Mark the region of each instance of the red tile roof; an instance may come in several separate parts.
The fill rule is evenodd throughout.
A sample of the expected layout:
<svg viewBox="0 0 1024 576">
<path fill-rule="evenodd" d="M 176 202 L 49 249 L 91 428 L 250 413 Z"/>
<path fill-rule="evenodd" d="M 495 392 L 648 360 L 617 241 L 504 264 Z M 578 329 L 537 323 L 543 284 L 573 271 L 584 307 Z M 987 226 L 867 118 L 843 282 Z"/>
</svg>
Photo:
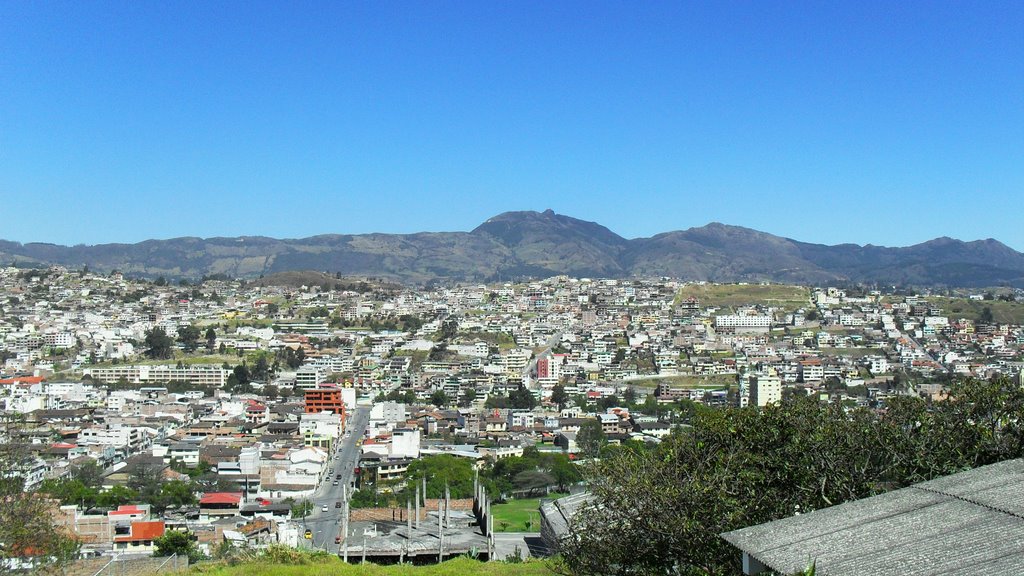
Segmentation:
<svg viewBox="0 0 1024 576">
<path fill-rule="evenodd" d="M 0 379 L 0 384 L 36 384 L 41 382 L 45 380 L 45 378 L 41 376 L 25 376 L 21 377 L 16 377 L 8 379 Z"/>
<path fill-rule="evenodd" d="M 165 523 L 161 519 L 160 521 L 138 522 L 133 522 L 131 526 L 131 536 L 125 536 L 115 537 L 113 541 L 118 542 L 152 540 L 163 535 L 165 531 Z"/>
<path fill-rule="evenodd" d="M 114 511 L 110 511 L 107 515 L 114 515 L 137 514 L 145 512 L 136 505 L 121 505 Z"/>
<path fill-rule="evenodd" d="M 236 504 L 240 503 L 242 495 L 241 493 L 217 492 L 219 493 L 206 493 L 200 500 L 200 505 L 209 504 Z"/>
</svg>

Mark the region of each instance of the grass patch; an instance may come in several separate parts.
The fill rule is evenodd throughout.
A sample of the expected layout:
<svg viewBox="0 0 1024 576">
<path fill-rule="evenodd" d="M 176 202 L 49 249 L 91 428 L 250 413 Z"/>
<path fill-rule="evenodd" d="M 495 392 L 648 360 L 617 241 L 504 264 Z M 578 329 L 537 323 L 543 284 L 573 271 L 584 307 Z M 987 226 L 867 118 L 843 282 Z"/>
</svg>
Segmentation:
<svg viewBox="0 0 1024 576">
<path fill-rule="evenodd" d="M 884 351 L 878 348 L 843 348 L 821 347 L 820 351 L 822 355 L 837 356 L 842 356 L 854 358 L 861 358 L 867 356 L 879 356 L 884 355 Z"/>
<path fill-rule="evenodd" d="M 458 558 L 434 565 L 414 566 L 408 564 L 383 566 L 371 563 L 361 564 L 347 564 L 334 557 L 299 565 L 291 564 L 280 564 L 257 560 L 232 566 L 216 563 L 201 564 L 189 570 L 186 574 L 191 575 L 218 576 L 400 576 L 408 574 L 415 576 L 459 576 L 465 574 L 476 574 L 488 576 L 547 576 L 555 574 L 544 561 L 529 561 L 521 563 L 482 562 L 468 558 Z"/>
<path fill-rule="evenodd" d="M 676 303 L 695 296 L 703 307 L 710 306 L 725 308 L 735 308 L 739 306 L 760 304 L 777 307 L 790 311 L 810 306 L 810 291 L 807 287 L 775 284 L 706 284 L 702 285 L 689 285 L 682 287 L 676 297 Z"/>
<path fill-rule="evenodd" d="M 492 511 L 494 518 L 494 530 L 498 532 L 536 532 L 540 530 L 540 498 L 514 499 L 502 504 L 492 504 Z M 554 499 L 567 495 L 562 493 L 552 493 L 545 499 Z M 527 522 L 531 523 L 528 527 Z"/>
<path fill-rule="evenodd" d="M 943 314 L 953 320 L 964 318 L 976 322 L 980 320 L 984 308 L 988 307 L 991 311 L 993 320 L 998 323 L 1015 324 L 1024 324 L 1024 303 L 1002 301 L 998 300 L 984 301 L 973 300 L 966 298 L 928 297 L 927 300 L 931 306 L 942 308 Z"/>
<path fill-rule="evenodd" d="M 697 388 L 718 389 L 736 384 L 737 379 L 737 375 L 721 374 L 704 376 L 692 375 L 681 375 L 662 377 L 657 377 L 626 381 L 625 383 L 633 387 L 654 389 L 660 383 L 665 383 L 672 387 L 687 388 Z"/>
</svg>

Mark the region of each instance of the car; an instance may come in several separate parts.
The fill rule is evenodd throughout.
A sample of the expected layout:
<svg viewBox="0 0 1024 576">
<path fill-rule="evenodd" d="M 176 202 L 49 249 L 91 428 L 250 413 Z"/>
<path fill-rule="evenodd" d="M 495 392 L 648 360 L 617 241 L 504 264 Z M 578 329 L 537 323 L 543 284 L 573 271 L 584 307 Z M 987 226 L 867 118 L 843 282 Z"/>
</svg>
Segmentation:
<svg viewBox="0 0 1024 576">
<path fill-rule="evenodd" d="M 332 483 L 333 486 L 337 486 L 339 485 L 339 481 L 338 480 L 334 480 Z"/>
<path fill-rule="evenodd" d="M 342 474 L 338 473 L 337 473 L 335 477 L 338 481 L 339 480 L 342 478 Z"/>
<path fill-rule="evenodd" d="M 335 503 L 335 508 L 340 508 L 342 507 L 342 503 L 343 502 L 339 501 Z"/>
<path fill-rule="evenodd" d="M 341 536 L 339 535 L 335 537 L 335 542 L 336 544 L 340 544 L 341 542 Z"/>
<path fill-rule="evenodd" d="M 328 512 L 329 510 L 328 506 L 327 505 L 323 505 L 321 510 L 323 511 L 321 512 Z"/>
</svg>

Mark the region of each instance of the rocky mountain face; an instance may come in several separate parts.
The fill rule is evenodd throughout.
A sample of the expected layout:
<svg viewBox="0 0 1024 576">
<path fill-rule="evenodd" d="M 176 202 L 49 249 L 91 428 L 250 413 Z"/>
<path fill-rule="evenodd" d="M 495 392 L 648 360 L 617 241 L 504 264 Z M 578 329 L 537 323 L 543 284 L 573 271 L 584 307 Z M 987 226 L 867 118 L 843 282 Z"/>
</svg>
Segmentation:
<svg viewBox="0 0 1024 576">
<path fill-rule="evenodd" d="M 371 276 L 416 283 L 439 279 L 489 281 L 558 275 L 600 277 L 671 276 L 689 280 L 730 281 L 765 281 L 817 284 L 848 281 L 868 283 L 963 287 L 1007 285 L 1024 287 L 1024 255 L 992 239 L 967 242 L 944 237 L 913 246 L 896 248 L 847 244 L 834 246 L 805 243 L 745 228 L 714 223 L 702 227 L 663 233 L 650 238 L 626 239 L 598 224 L 548 212 L 508 212 L 491 218 L 470 232 L 399 234 L 327 235 L 298 239 L 278 239 L 263 237 L 213 238 L 206 239 L 190 237 L 125 244 L 62 246 L 52 244 L 0 241 L 0 265 L 30 266 L 56 264 L 74 268 L 86 266 L 98 271 L 119 270 L 130 275 L 198 278 L 213 273 L 246 278 L 297 270 L 317 270 L 353 276 Z"/>
</svg>

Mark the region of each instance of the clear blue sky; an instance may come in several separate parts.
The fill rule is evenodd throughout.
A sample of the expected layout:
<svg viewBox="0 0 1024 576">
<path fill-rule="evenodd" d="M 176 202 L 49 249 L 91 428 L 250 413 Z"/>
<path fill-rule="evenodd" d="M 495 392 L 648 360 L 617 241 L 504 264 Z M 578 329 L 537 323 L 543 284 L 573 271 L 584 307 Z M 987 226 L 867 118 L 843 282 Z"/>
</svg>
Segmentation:
<svg viewBox="0 0 1024 576">
<path fill-rule="evenodd" d="M 120 2 L 34 2 L 11 0 L 0 3 L 0 239 L 74 244 L 191 236 L 262 235 L 297 238 L 322 233 L 464 231 L 505 210 L 547 209 L 603 224 L 625 237 L 637 237 L 719 221 L 813 242 L 906 245 L 945 235 L 967 240 L 993 237 L 1024 251 L 1024 2 L 602 2 Z"/>
</svg>

